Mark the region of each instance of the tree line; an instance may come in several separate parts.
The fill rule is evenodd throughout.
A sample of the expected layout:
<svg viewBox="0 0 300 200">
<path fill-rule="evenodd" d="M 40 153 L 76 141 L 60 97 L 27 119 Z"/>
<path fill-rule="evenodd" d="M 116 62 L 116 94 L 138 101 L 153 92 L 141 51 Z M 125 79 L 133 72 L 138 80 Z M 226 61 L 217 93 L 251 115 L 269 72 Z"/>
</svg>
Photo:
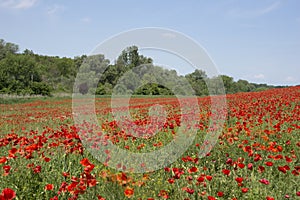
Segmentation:
<svg viewBox="0 0 300 200">
<path fill-rule="evenodd" d="M 180 75 L 174 70 L 169 70 L 153 64 L 153 59 L 139 54 L 138 47 L 134 46 L 129 47 L 123 50 L 117 59 L 112 63 L 103 55 L 81 56 L 77 56 L 73 58 L 39 55 L 27 49 L 19 53 L 19 46 L 0 39 L 0 94 L 6 94 L 29 95 L 45 95 L 50 96 L 54 93 L 72 93 L 74 89 L 83 94 L 91 93 L 98 95 L 124 94 L 147 95 L 192 95 L 205 96 L 211 94 L 233 93 L 242 92 L 259 91 L 281 86 L 273 86 L 265 84 L 261 84 L 251 83 L 245 80 L 234 81 L 232 77 L 225 75 L 221 75 L 217 77 L 208 77 L 204 71 L 197 69 L 193 72 L 185 75 Z M 222 84 L 224 87 L 225 91 L 222 91 Z M 75 79 L 76 83 L 74 88 Z"/>
</svg>

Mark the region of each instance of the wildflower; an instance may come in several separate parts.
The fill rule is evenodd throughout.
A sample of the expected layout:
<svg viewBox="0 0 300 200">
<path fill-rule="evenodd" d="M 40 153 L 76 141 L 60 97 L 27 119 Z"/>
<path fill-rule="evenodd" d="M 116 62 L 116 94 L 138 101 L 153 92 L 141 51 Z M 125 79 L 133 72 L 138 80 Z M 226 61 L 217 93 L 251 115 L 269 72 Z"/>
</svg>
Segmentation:
<svg viewBox="0 0 300 200">
<path fill-rule="evenodd" d="M 198 171 L 198 168 L 197 167 L 193 167 L 188 170 L 189 173 L 193 173 Z"/>
<path fill-rule="evenodd" d="M 162 189 L 158 195 L 159 196 L 163 198 L 168 199 L 169 197 L 168 193 L 166 192 L 168 191 L 163 190 Z"/>
<path fill-rule="evenodd" d="M 213 177 L 209 175 L 207 175 L 206 178 L 208 181 L 211 181 Z"/>
<path fill-rule="evenodd" d="M 249 189 L 247 188 L 243 188 L 240 190 L 244 193 L 247 193 Z"/>
<path fill-rule="evenodd" d="M 253 169 L 253 164 L 251 163 L 250 162 L 247 166 L 248 169 L 251 170 Z"/>
<path fill-rule="evenodd" d="M 132 197 L 134 193 L 134 189 L 129 187 L 126 187 L 125 191 L 124 192 L 125 196 L 129 198 L 131 198 Z"/>
<path fill-rule="evenodd" d="M 271 162 L 266 162 L 265 165 L 268 166 L 273 166 L 273 163 Z"/>
<path fill-rule="evenodd" d="M 267 185 L 270 183 L 267 179 L 262 179 L 258 181 L 261 183 Z"/>
<path fill-rule="evenodd" d="M 235 179 L 238 183 L 242 183 L 243 179 L 242 177 L 238 177 Z"/>
<path fill-rule="evenodd" d="M 47 191 L 52 190 L 53 190 L 54 187 L 53 184 L 48 184 L 45 186 L 45 190 L 49 190 Z"/>
<path fill-rule="evenodd" d="M 6 189 L 3 189 L 1 194 L 0 196 L 0 200 L 2 196 L 4 200 L 11 200 L 15 198 L 16 196 L 16 195 L 15 191 L 9 188 L 4 188 Z"/>
<path fill-rule="evenodd" d="M 219 191 L 217 194 L 218 197 L 221 197 L 225 194 L 223 192 Z"/>
<path fill-rule="evenodd" d="M 0 164 L 5 163 L 7 161 L 6 157 L 1 157 L 0 160 Z"/>
<path fill-rule="evenodd" d="M 230 175 L 230 170 L 226 169 L 223 169 L 222 171 L 224 175 L 228 175 L 226 176 Z"/>
</svg>

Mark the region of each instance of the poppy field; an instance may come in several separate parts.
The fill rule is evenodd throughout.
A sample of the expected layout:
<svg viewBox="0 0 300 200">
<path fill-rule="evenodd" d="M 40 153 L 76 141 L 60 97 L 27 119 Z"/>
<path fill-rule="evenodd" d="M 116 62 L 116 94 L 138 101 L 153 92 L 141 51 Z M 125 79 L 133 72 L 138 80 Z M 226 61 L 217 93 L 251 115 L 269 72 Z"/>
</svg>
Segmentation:
<svg viewBox="0 0 300 200">
<path fill-rule="evenodd" d="M 210 107 L 210 97 L 198 97 L 198 103 L 199 107 L 198 120 L 195 124 L 197 131 L 196 137 L 186 151 L 172 163 L 170 163 L 158 170 L 136 173 L 125 165 L 119 164 L 113 168 L 109 167 L 110 152 L 106 150 L 107 162 L 101 162 L 93 156 L 83 143 L 79 134 L 80 126 L 94 126 L 90 124 L 75 124 L 73 118 L 72 99 L 67 97 L 55 98 L 39 98 L 21 102 L 0 104 L 1 113 L 0 124 L 0 200 L 5 199 L 130 199 L 146 200 L 159 199 L 191 200 L 195 199 L 222 200 L 260 199 L 265 200 L 300 199 L 300 86 L 286 88 L 272 89 L 260 92 L 239 93 L 226 95 L 227 106 L 226 117 L 221 134 L 217 137 L 217 143 L 208 154 L 200 158 L 198 154 L 209 128 L 209 124 L 211 116 Z M 189 106 L 187 98 L 186 105 L 180 105 L 176 97 L 131 97 L 129 108 L 133 124 L 142 127 L 156 121 L 160 128 L 157 134 L 146 133 L 148 137 L 137 137 L 128 130 L 121 129 L 112 114 L 111 104 L 111 97 L 99 97 L 95 99 L 95 112 L 101 129 L 99 133 L 108 141 L 126 151 L 137 153 L 145 153 L 162 149 L 175 138 L 182 123 L 181 106 Z M 158 105 L 164 108 L 166 115 L 166 121 L 154 120 L 149 120 L 149 106 Z M 189 107 L 189 111 L 193 112 L 193 107 Z"/>
</svg>

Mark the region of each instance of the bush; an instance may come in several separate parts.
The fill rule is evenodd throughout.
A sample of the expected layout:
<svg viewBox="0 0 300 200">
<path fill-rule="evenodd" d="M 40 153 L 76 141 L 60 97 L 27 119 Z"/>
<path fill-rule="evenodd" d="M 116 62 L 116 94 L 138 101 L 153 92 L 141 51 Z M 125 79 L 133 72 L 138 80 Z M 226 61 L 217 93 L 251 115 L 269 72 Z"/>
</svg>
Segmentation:
<svg viewBox="0 0 300 200">
<path fill-rule="evenodd" d="M 31 88 L 30 89 L 34 92 L 32 93 L 36 95 L 51 96 L 51 87 L 45 83 L 43 82 L 34 82 L 31 84 Z"/>
<path fill-rule="evenodd" d="M 0 90 L 0 94 L 9 94 L 10 92 L 11 91 L 7 88 L 3 88 Z"/>
</svg>

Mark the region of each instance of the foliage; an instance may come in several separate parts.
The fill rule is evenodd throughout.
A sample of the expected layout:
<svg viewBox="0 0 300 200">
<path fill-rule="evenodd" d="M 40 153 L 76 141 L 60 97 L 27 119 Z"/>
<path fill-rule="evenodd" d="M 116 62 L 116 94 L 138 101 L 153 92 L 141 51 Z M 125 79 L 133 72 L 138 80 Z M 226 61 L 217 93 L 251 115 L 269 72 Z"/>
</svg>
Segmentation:
<svg viewBox="0 0 300 200">
<path fill-rule="evenodd" d="M 134 45 L 123 50 L 115 62 L 113 64 L 101 54 L 89 56 L 84 55 L 71 58 L 52 56 L 45 56 L 36 54 L 32 51 L 27 49 L 22 53 L 18 53 L 18 45 L 0 40 L 0 93 L 10 94 L 27 95 L 39 94 L 44 95 L 51 95 L 51 92 L 57 92 L 72 93 L 74 89 L 83 94 L 92 93 L 100 95 L 109 95 L 114 92 L 133 94 L 139 95 L 143 94 L 156 95 L 166 95 L 175 94 L 174 91 L 179 95 L 191 95 L 206 96 L 209 94 L 221 94 L 225 92 L 229 94 L 240 92 L 261 91 L 275 87 L 264 84 L 256 84 L 243 80 L 234 81 L 232 77 L 221 75 L 218 77 L 207 77 L 206 72 L 198 69 L 191 73 L 184 75 L 180 75 L 174 70 L 163 69 L 162 67 L 154 66 L 152 59 L 139 54 L 138 47 Z M 78 85 L 74 85 L 76 79 Z M 225 90 L 222 88 L 224 83 Z"/>
<path fill-rule="evenodd" d="M 11 54 L 15 54 L 19 49 L 18 45 L 12 43 L 6 42 L 2 39 L 0 39 L 0 60 Z"/>
</svg>

